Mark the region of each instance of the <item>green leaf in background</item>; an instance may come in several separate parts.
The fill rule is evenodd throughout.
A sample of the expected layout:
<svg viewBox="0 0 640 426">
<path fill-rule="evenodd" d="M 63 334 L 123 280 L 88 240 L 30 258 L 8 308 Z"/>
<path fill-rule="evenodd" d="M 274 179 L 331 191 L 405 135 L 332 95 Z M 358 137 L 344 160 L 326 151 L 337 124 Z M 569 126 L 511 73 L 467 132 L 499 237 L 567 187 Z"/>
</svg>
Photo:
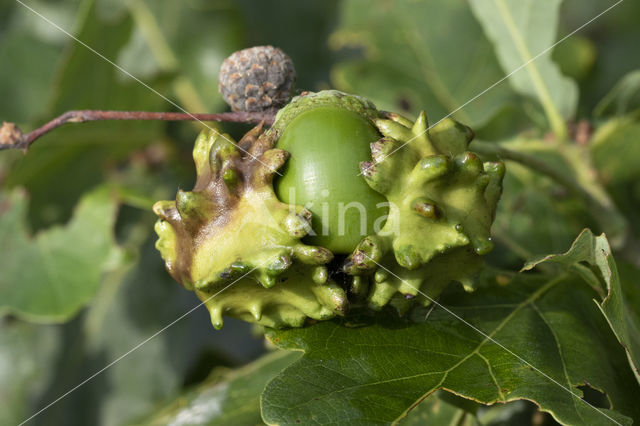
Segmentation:
<svg viewBox="0 0 640 426">
<path fill-rule="evenodd" d="M 622 78 L 616 85 L 602 100 L 596 107 L 593 114 L 597 117 L 601 117 L 610 115 L 621 116 L 640 108 L 640 70 L 635 70 Z"/>
<path fill-rule="evenodd" d="M 48 93 L 55 77 L 51 70 L 57 63 L 67 41 L 66 36 L 53 28 L 39 17 L 15 2 L 4 2 L 14 10 L 12 12 L 0 10 L 3 22 L 7 18 L 7 23 L 0 22 L 0 61 L 0 95 L 0 121 L 9 121 L 25 124 L 32 120 L 37 119 L 46 112 L 48 106 L 44 94 Z M 44 14 L 57 22 L 68 25 L 73 19 L 74 11 L 72 5 L 59 2 L 55 5 L 39 2 L 28 2 L 33 7 L 41 9 Z M 10 9 L 2 5 L 2 9 Z"/>
<path fill-rule="evenodd" d="M 428 396 L 407 414 L 408 415 L 395 423 L 400 426 L 425 425 L 474 426 L 519 426 L 531 424 L 548 424 L 540 422 L 546 415 L 541 416 L 535 404 L 524 400 L 518 400 L 502 404 L 496 404 L 489 406 L 479 404 L 471 400 L 465 399 L 445 391 L 436 391 Z"/>
<path fill-rule="evenodd" d="M 64 226 L 56 226 L 40 232 L 33 239 L 29 236 L 25 220 L 27 205 L 25 192 L 18 190 L 0 193 L 0 240 L 3 246 L 3 254 L 0 259 L 0 312 L 9 312 L 29 320 L 41 322 L 57 322 L 67 320 L 92 299 L 98 289 L 101 277 L 109 260 L 113 260 L 118 252 L 113 237 L 113 228 L 116 212 L 116 204 L 105 189 L 98 189 L 85 196 L 78 206 L 70 222 Z"/>
<path fill-rule="evenodd" d="M 538 1 L 534 0 L 471 0 L 470 3 L 475 15 L 481 23 L 487 35 L 493 42 L 500 62 L 507 75 L 526 64 L 524 68 L 510 75 L 509 79 L 513 87 L 520 93 L 537 99 L 548 118 L 550 126 L 559 138 L 567 137 L 564 121 L 573 117 L 577 108 L 578 92 L 575 82 L 563 76 L 556 65 L 551 60 L 551 50 L 533 61 L 533 58 L 552 46 L 555 41 L 561 0 Z"/>
<path fill-rule="evenodd" d="M 620 79 L 624 75 L 640 68 L 640 55 L 629 54 L 636 50 L 640 36 L 640 28 L 637 17 L 640 16 L 640 2 L 635 1 L 569 0 L 564 0 L 561 7 L 562 12 L 561 21 L 559 26 L 561 34 L 566 34 L 582 26 L 609 7 L 615 4 L 614 8 L 590 23 L 576 35 L 587 37 L 594 44 L 596 51 L 596 60 L 593 68 L 586 79 L 580 82 L 580 109 L 583 116 L 588 116 L 602 99 Z"/>
<path fill-rule="evenodd" d="M 640 383 L 640 325 L 634 322 L 634 317 L 629 312 L 624 299 L 616 265 L 608 241 L 604 235 L 596 236 L 589 230 L 584 230 L 575 241 L 568 252 L 562 254 L 550 255 L 528 262 L 522 270 L 530 270 L 538 265 L 546 262 L 559 264 L 568 270 L 573 270 L 580 274 L 586 282 L 594 288 L 600 296 L 596 302 L 599 308 L 619 341 L 627 353 L 631 367 Z M 590 268 L 585 267 L 583 263 L 589 264 Z"/>
<path fill-rule="evenodd" d="M 67 220 L 73 207 L 85 192 L 107 180 L 111 170 L 128 157 L 132 151 L 140 149 L 158 136 L 164 124 L 149 122 L 121 122 L 91 123 L 64 126 L 38 140 L 24 157 L 19 159 L 6 176 L 5 186 L 13 187 L 20 186 L 26 188 L 32 201 L 28 219 L 37 228 Z M 46 120 L 71 109 L 163 110 L 167 108 L 166 102 L 155 94 L 131 79 L 124 79 L 118 70 L 112 65 L 75 41 L 62 34 L 66 43 L 66 54 L 57 62 L 50 63 L 46 70 L 55 77 L 48 90 L 40 92 L 40 102 L 48 106 Z M 117 14 L 108 20 L 101 17 L 93 0 L 83 0 L 76 8 L 75 36 L 112 61 L 129 41 L 133 21 L 125 14 Z M 38 17 L 39 24 L 59 37 L 61 33 Z M 162 86 L 155 81 L 147 82 L 162 92 Z M 9 63 L 12 74 L 19 74 L 20 70 L 16 69 Z"/>
<path fill-rule="evenodd" d="M 640 71 L 636 71 L 625 76 L 605 97 L 598 105 L 594 114 L 600 117 L 600 121 L 596 123 L 596 127 L 589 144 L 594 165 L 599 177 L 606 186 L 619 209 L 627 215 L 631 227 L 635 232 L 635 238 L 640 238 L 640 210 L 638 206 L 640 202 L 640 155 Z M 637 254 L 631 254 L 635 259 L 627 257 L 625 259 L 638 266 Z"/>
<path fill-rule="evenodd" d="M 243 47 L 266 45 L 271 45 L 279 47 L 289 55 L 294 63 L 297 75 L 296 80 L 296 91 L 308 90 L 317 91 L 329 88 L 329 72 L 334 60 L 332 52 L 327 43 L 327 39 L 335 27 L 338 9 L 341 0 L 305 1 L 293 0 L 279 0 L 277 10 L 272 2 L 257 2 L 253 0 L 237 0 L 232 2 L 237 14 L 243 17 Z"/>
<path fill-rule="evenodd" d="M 238 321 L 227 321 L 224 329 L 218 332 L 212 329 L 208 312 L 204 307 L 193 310 L 200 303 L 192 293 L 186 291 L 166 273 L 163 262 L 154 247 L 156 237 L 152 233 L 153 214 L 148 212 L 144 220 L 136 222 L 127 227 L 128 234 L 143 242 L 132 245 L 130 259 L 106 275 L 92 304 L 79 316 L 64 326 L 64 338 L 52 380 L 37 404 L 32 404 L 32 412 L 39 410 L 108 365 L 107 369 L 35 418 L 35 425 L 63 424 L 70 426 L 82 426 L 90 424 L 113 426 L 127 424 L 147 414 L 160 404 L 181 394 L 184 385 L 202 380 L 216 366 L 233 367 L 247 362 L 263 352 L 263 340 L 249 337 L 248 324 Z"/>
<path fill-rule="evenodd" d="M 638 166 L 640 159 L 640 111 L 628 115 L 611 119 L 597 128 L 590 145 L 594 164 L 605 183 L 614 185 L 629 182 L 637 181 L 640 177 L 640 170 Z"/>
<path fill-rule="evenodd" d="M 620 276 L 620 280 L 625 300 L 627 302 L 628 312 L 631 321 L 640 324 L 640 268 L 635 267 L 625 262 L 617 262 L 618 271 Z"/>
<path fill-rule="evenodd" d="M 440 390 L 428 396 L 414 408 L 402 419 L 397 424 L 401 426 L 414 426 L 429 424 L 437 425 L 464 426 L 473 426 L 478 424 L 475 419 L 475 415 L 479 405 L 470 400 L 463 400 L 469 407 L 462 407 L 449 401 L 450 397 L 457 398 L 453 395 Z M 469 411 L 464 408 L 471 408 Z"/>
<path fill-rule="evenodd" d="M 11 61 L 1 69 L 11 75 L 24 75 L 39 81 L 33 88 L 38 89 L 37 104 L 31 96 L 27 107 L 36 110 L 48 119 L 67 110 L 92 108 L 101 109 L 162 111 L 176 109 L 165 97 L 187 110 L 197 112 L 218 111 L 227 108 L 217 91 L 217 72 L 222 60 L 240 46 L 237 19 L 232 7 L 202 2 L 190 2 L 187 6 L 173 2 L 132 0 L 124 3 L 107 0 L 85 0 L 61 10 L 75 12 L 75 32 L 69 18 L 59 19 L 60 12 L 53 14 L 42 4 L 33 4 L 34 9 L 74 34 L 78 39 L 150 86 L 151 90 L 119 71 L 116 67 L 16 3 L 15 26 L 30 37 L 40 34 L 33 29 L 43 28 L 67 47 L 65 55 L 46 64 L 33 63 L 26 73 L 19 69 L 20 61 Z M 164 133 L 166 122 L 113 122 L 89 123 L 80 126 L 68 125 L 45 136 L 30 149 L 28 156 L 18 161 L 6 178 L 8 186 L 24 186 L 30 194 L 33 208 L 29 212 L 31 223 L 39 227 L 65 220 L 83 192 L 109 178 L 111 172 L 129 159 L 133 152 L 168 136 Z M 13 90 L 23 84 L 13 78 L 7 78 L 7 87 Z M 20 26 L 23 13 L 39 25 Z M 3 47 L 10 48 L 12 38 L 0 39 L 0 54 Z M 46 70 L 48 78 L 37 79 L 29 74 Z M 191 130 L 192 138 L 201 124 L 183 124 Z M 21 61 L 30 56 L 14 54 Z M 40 81 L 46 81 L 47 85 L 39 86 Z"/>
<path fill-rule="evenodd" d="M 462 106 L 498 81 L 504 76 L 491 46 L 464 0 L 432 0 L 420 2 L 405 0 L 392 2 L 361 0 L 350 0 L 342 2 L 340 27 L 330 38 L 332 48 L 363 48 L 364 58 L 340 63 L 332 70 L 333 82 L 339 89 L 369 97 L 382 109 L 416 114 L 423 108 L 433 123 Z M 454 118 L 474 127 L 482 125 L 513 100 L 513 94 L 508 85 L 504 84 L 493 88 L 455 113 Z"/>
<path fill-rule="evenodd" d="M 440 307 L 417 309 L 408 320 L 386 311 L 374 317 L 363 313 L 345 320 L 333 320 L 302 329 L 268 332 L 269 339 L 281 348 L 303 350 L 305 356 L 269 383 L 262 397 L 263 416 L 268 423 L 319 423 L 382 424 L 396 421 L 426 395 L 443 388 L 484 404 L 523 399 L 532 400 L 562 424 L 631 424 L 631 418 L 640 420 L 640 409 L 635 401 L 640 389 L 622 349 L 592 299 L 597 294 L 576 275 L 566 273 L 553 277 L 517 275 L 506 285 L 492 279 L 473 294 L 468 294 L 456 287 L 444 293 L 441 303 L 557 382 L 553 382 Z M 586 384 L 605 393 L 612 407 L 593 408 L 580 399 L 581 393 L 576 387 Z"/>
<path fill-rule="evenodd" d="M 403 418 L 396 423 L 400 426 L 426 425 L 473 426 L 519 426 L 536 422 L 533 417 L 540 414 L 533 403 L 523 400 L 519 400 L 501 404 L 495 404 L 491 406 L 485 406 L 471 400 L 465 399 L 445 391 L 436 391 L 428 396 L 414 408 Z"/>
<path fill-rule="evenodd" d="M 186 4 L 168 0 L 129 0 L 124 3 L 127 11 L 135 22 L 135 28 L 129 42 L 118 55 L 118 64 L 138 77 L 146 79 L 167 74 L 171 75 L 170 91 L 179 106 L 191 112 L 209 112 L 225 110 L 227 106 L 218 92 L 218 74 L 221 62 L 229 55 L 242 47 L 237 15 L 233 11 L 233 5 L 199 0 Z M 164 108 L 173 108 L 169 103 Z"/>
<path fill-rule="evenodd" d="M 497 252 L 490 254 L 490 259 L 500 256 L 501 267 L 519 268 L 523 262 L 537 254 L 563 250 L 572 243 L 575 237 L 585 226 L 585 221 L 588 217 L 581 202 L 567 193 L 566 189 L 549 179 L 541 176 L 520 164 L 509 161 L 503 185 L 504 189 L 492 229 L 492 233 L 497 243 Z"/>
<path fill-rule="evenodd" d="M 597 57 L 597 53 L 595 45 L 589 38 L 577 33 L 576 33 L 555 46 L 552 51 L 552 59 L 558 66 L 562 74 L 579 82 L 584 81 L 590 74 L 593 70 Z"/>
<path fill-rule="evenodd" d="M 0 324 L 0 385 L 0 424 L 6 425 L 19 423 L 25 420 L 31 413 L 30 405 L 44 387 L 54 372 L 53 368 L 55 355 L 60 343 L 58 330 L 50 326 L 30 324 L 15 320 L 1 319 Z"/>
<path fill-rule="evenodd" d="M 185 393 L 165 408 L 157 410 L 150 418 L 144 420 L 139 424 L 150 425 L 166 425 L 170 424 L 175 426 L 198 425 L 249 425 L 262 424 L 259 400 L 261 393 L 268 382 L 290 364 L 300 358 L 301 354 L 297 352 L 278 351 L 262 357 L 248 365 L 236 370 L 224 373 L 213 371 L 210 378 L 194 389 Z"/>
<path fill-rule="evenodd" d="M 71 357 L 82 352 L 82 368 L 78 368 L 78 361 L 61 363 L 54 385 L 49 390 L 52 399 L 81 381 L 93 371 L 97 371 L 137 346 L 179 315 L 173 304 L 159 305 L 157 300 L 172 290 L 181 290 L 166 286 L 169 280 L 160 280 L 146 259 L 140 260 L 136 256 L 120 269 L 106 276 L 99 293 L 85 315 L 77 338 L 72 340 L 79 345 L 67 353 Z M 83 389 L 43 414 L 40 420 L 41 424 L 84 424 L 121 425 L 150 409 L 157 402 L 170 396 L 180 388 L 184 360 L 176 358 L 175 366 L 169 348 L 169 338 L 173 333 L 163 333 L 143 345 L 104 372 L 98 380 L 86 384 Z M 147 267 L 147 279 L 140 279 L 139 268 Z M 144 297 L 148 303 L 133 307 Z M 64 418 L 75 410 L 73 421 Z M 183 327 L 189 324 L 186 320 L 181 326 L 183 333 L 187 334 Z M 78 407 L 85 407 L 82 411 Z"/>
</svg>

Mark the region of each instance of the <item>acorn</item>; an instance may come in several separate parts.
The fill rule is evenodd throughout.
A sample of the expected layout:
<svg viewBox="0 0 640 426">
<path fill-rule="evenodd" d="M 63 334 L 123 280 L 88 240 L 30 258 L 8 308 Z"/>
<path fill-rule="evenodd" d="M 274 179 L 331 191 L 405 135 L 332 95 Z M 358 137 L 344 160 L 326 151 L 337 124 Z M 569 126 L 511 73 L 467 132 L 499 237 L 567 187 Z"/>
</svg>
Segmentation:
<svg viewBox="0 0 640 426">
<path fill-rule="evenodd" d="M 429 128 L 425 112 L 421 112 L 415 122 L 396 114 L 378 111 L 368 99 L 332 90 L 315 93 L 306 93 L 295 98 L 277 114 L 275 123 L 267 133 L 276 139 L 276 147 L 292 153 L 280 176 L 275 179 L 276 194 L 284 201 L 300 203 L 312 211 L 314 236 L 304 240 L 328 248 L 336 255 L 348 254 L 341 271 L 356 278 L 356 286 L 367 280 L 365 297 L 370 308 L 379 309 L 392 302 L 403 313 L 409 305 L 406 300 L 428 304 L 452 281 L 459 281 L 470 291 L 473 287 L 473 278 L 482 266 L 481 257 L 492 250 L 490 229 L 501 190 L 505 169 L 503 163 L 483 163 L 476 154 L 466 150 L 474 135 L 470 128 L 448 118 Z M 353 288 L 351 293 L 362 293 Z"/>
<path fill-rule="evenodd" d="M 282 106 L 288 102 L 291 98 L 295 83 L 296 75 L 292 60 L 280 49 L 270 46 L 258 46 L 235 52 L 223 62 L 219 75 L 219 91 L 224 99 L 234 111 L 261 111 Z"/>
</svg>

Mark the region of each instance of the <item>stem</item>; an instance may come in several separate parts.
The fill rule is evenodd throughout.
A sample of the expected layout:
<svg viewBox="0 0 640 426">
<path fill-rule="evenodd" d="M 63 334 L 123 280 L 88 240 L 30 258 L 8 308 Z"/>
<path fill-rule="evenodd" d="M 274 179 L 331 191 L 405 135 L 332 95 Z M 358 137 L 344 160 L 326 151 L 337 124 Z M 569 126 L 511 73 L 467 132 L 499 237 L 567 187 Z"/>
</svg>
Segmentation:
<svg viewBox="0 0 640 426">
<path fill-rule="evenodd" d="M 128 0 L 125 3 L 138 28 L 147 42 L 152 54 L 163 71 L 170 72 L 177 70 L 179 67 L 179 61 L 166 39 L 152 12 L 145 3 L 138 0 Z"/>
<path fill-rule="evenodd" d="M 542 174 L 547 176 L 564 186 L 573 193 L 581 196 L 588 200 L 592 200 L 593 196 L 575 181 L 549 164 L 532 155 L 527 154 L 520 152 L 507 149 L 496 143 L 477 141 L 472 141 L 474 150 L 482 154 L 495 155 L 505 159 L 513 161 L 524 165 Z"/>
<path fill-rule="evenodd" d="M 625 254 L 625 259 L 630 258 L 634 259 L 633 264 L 640 267 L 640 244 L 634 239 L 627 220 L 617 209 L 606 192 L 599 184 L 592 182 L 588 186 L 581 164 L 576 163 L 577 153 L 571 152 L 563 145 L 559 145 L 559 152 L 563 159 L 568 162 L 575 176 L 569 175 L 532 155 L 507 149 L 498 144 L 479 141 L 472 141 L 474 150 L 482 154 L 495 155 L 504 159 L 519 163 L 541 174 L 549 177 L 566 188 L 573 194 L 583 199 L 602 230 L 608 237 L 613 247 Z"/>
<path fill-rule="evenodd" d="M 92 121 L 115 120 L 152 120 L 175 121 L 207 121 L 230 122 L 249 123 L 256 124 L 262 122 L 268 125 L 273 123 L 275 116 L 275 111 L 269 110 L 261 112 L 251 112 L 241 111 L 212 114 L 202 113 L 196 114 L 172 112 L 121 111 L 89 110 L 77 110 L 66 112 L 33 131 L 25 134 L 13 123 L 4 122 L 0 130 L 0 150 L 7 149 L 28 149 L 35 140 L 47 133 L 67 123 L 80 123 Z"/>
<path fill-rule="evenodd" d="M 164 72 L 169 73 L 179 72 L 172 82 L 173 90 L 177 97 L 188 110 L 206 110 L 205 104 L 190 80 L 182 71 L 180 67 L 180 62 L 163 33 L 158 22 L 150 8 L 143 2 L 139 0 L 127 0 L 126 5 L 138 29 L 139 29 L 160 69 Z"/>
<path fill-rule="evenodd" d="M 508 234 L 504 228 L 498 227 L 497 226 L 492 229 L 492 233 L 496 240 L 502 244 L 523 260 L 526 261 L 530 261 L 534 259 L 534 254 L 527 248 L 522 245 Z M 541 271 L 550 274 L 557 273 L 558 269 L 552 265 L 547 263 L 541 263 L 536 265 L 536 268 Z"/>
</svg>

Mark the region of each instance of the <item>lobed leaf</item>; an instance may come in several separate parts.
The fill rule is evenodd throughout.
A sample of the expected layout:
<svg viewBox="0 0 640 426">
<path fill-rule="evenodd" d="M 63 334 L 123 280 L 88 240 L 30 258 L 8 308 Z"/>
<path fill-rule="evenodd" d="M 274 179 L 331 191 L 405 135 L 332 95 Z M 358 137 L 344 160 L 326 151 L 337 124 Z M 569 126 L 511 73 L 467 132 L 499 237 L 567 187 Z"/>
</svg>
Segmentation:
<svg viewBox="0 0 640 426">
<path fill-rule="evenodd" d="M 221 332 L 212 333 L 208 312 L 204 308 L 194 309 L 200 304 L 191 293 L 187 292 L 167 274 L 162 261 L 154 247 L 155 237 L 151 236 L 152 213 L 147 213 L 146 219 L 139 221 L 128 220 L 128 233 L 130 254 L 127 260 L 104 276 L 98 295 L 82 315 L 64 325 L 64 338 L 60 353 L 45 394 L 31 406 L 31 413 L 36 412 L 92 375 L 108 366 L 104 371 L 52 406 L 37 417 L 47 424 L 83 425 L 92 424 L 117 425 L 128 424 L 146 415 L 181 392 L 184 385 L 204 379 L 214 366 L 231 366 L 249 361 L 263 350 L 262 341 L 251 339 L 248 325 L 240 321 L 230 322 Z"/>
<path fill-rule="evenodd" d="M 426 106 L 430 121 L 433 124 L 455 110 L 454 118 L 474 127 L 484 124 L 514 99 L 513 93 L 507 85 L 498 85 L 473 101 L 468 102 L 504 77 L 490 43 L 463 0 L 434 0 L 419 2 L 404 0 L 391 3 L 383 1 L 351 0 L 341 3 L 341 24 L 329 40 L 333 49 L 356 48 L 362 49 L 363 57 L 339 63 L 332 71 L 333 82 L 339 89 L 365 96 L 373 100 L 379 108 L 394 111 L 399 110 L 416 114 Z"/>
<path fill-rule="evenodd" d="M 402 419 L 397 424 L 401 426 L 405 426 L 431 424 L 442 424 L 464 426 L 473 426 L 477 425 L 476 416 L 479 405 L 470 400 L 462 400 L 452 394 L 443 391 L 439 391 L 432 394 L 421 402 Z"/>
<path fill-rule="evenodd" d="M 262 397 L 263 416 L 268 423 L 321 423 L 379 424 L 399 421 L 426 396 L 440 388 L 487 405 L 521 399 L 531 400 L 562 424 L 630 424 L 632 419 L 640 419 L 640 411 L 633 398 L 640 390 L 623 351 L 598 309 L 591 301 L 596 293 L 576 274 L 565 273 L 554 277 L 519 275 L 512 278 L 508 285 L 500 284 L 495 277 L 473 294 L 465 294 L 461 289 L 450 289 L 441 299 L 442 306 L 414 311 L 410 318 L 399 318 L 388 311 L 375 316 L 361 312 L 345 320 L 333 320 L 302 329 L 268 332 L 268 338 L 281 348 L 303 350 L 305 355 L 268 384 Z M 582 401 L 581 385 L 587 385 L 605 393 L 610 407 L 596 408 Z M 469 324 L 453 316 L 452 311 Z"/>
<path fill-rule="evenodd" d="M 118 252 L 112 233 L 116 212 L 116 204 L 105 189 L 98 189 L 86 195 L 78 205 L 70 222 L 64 226 L 54 226 L 31 237 L 28 232 L 25 220 L 27 205 L 25 193 L 20 190 L 0 193 L 0 240 L 3 244 L 3 254 L 0 258 L 0 314 L 9 312 L 26 319 L 39 322 L 58 322 L 67 320 L 91 300 L 97 292 L 102 274 L 109 261 Z"/>
<path fill-rule="evenodd" d="M 267 382 L 277 375 L 282 370 L 300 357 L 299 353 L 283 351 L 279 351 L 264 356 L 244 367 L 222 375 L 213 371 L 211 377 L 196 388 L 180 396 L 168 406 L 158 411 L 142 423 L 146 425 L 164 425 L 168 424 L 177 425 L 195 424 L 204 425 L 227 425 L 262 424 L 259 401 L 259 396 Z"/>
<path fill-rule="evenodd" d="M 640 383 L 640 326 L 629 312 L 625 302 L 615 261 L 614 261 L 608 241 L 604 235 L 596 236 L 589 230 L 585 229 L 574 242 L 569 251 L 563 254 L 550 255 L 528 262 L 522 270 L 529 270 L 544 262 L 557 263 L 567 270 L 575 270 L 582 276 L 584 281 L 595 287 L 600 296 L 594 300 L 620 343 L 624 347 L 635 375 Z M 585 267 L 585 262 L 590 268 Z"/>
</svg>

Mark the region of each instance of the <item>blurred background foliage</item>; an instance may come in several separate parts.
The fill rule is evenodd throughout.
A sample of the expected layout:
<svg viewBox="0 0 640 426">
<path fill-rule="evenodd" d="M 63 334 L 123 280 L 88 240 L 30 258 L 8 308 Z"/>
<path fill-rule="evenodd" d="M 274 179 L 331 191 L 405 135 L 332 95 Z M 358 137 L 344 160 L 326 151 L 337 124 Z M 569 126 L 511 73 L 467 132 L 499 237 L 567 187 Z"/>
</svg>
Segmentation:
<svg viewBox="0 0 640 426">
<path fill-rule="evenodd" d="M 190 149 L 201 124 L 152 122 L 105 122 L 66 126 L 40 139 L 25 157 L 20 151 L 0 153 L 0 236 L 19 229 L 31 251 L 41 252 L 58 240 L 69 245 L 82 244 L 81 236 L 105 230 L 103 260 L 81 273 L 89 294 L 76 299 L 63 296 L 74 290 L 56 268 L 76 268 L 8 253 L 0 264 L 0 309 L 6 313 L 0 319 L 0 425 L 20 422 L 151 336 L 155 337 L 34 419 L 33 424 L 114 425 L 138 421 L 198 383 L 222 383 L 209 389 L 208 401 L 225 399 L 235 388 L 235 404 L 217 414 L 210 403 L 202 409 L 222 424 L 248 424 L 260 421 L 257 397 L 267 380 L 296 356 L 274 353 L 257 363 L 232 372 L 266 352 L 262 338 L 253 335 L 248 324 L 226 319 L 223 331 L 213 331 L 205 308 L 197 309 L 159 335 L 153 335 L 199 303 L 170 278 L 154 246 L 152 202 L 173 197 L 177 188 L 190 188 L 194 180 Z M 375 1 L 123 0 L 41 0 L 24 2 L 153 89 L 145 88 L 20 4 L 7 0 L 0 2 L 0 120 L 16 122 L 25 132 L 70 109 L 106 109 L 166 111 L 178 110 L 159 93 L 190 112 L 219 112 L 227 109 L 217 91 L 217 71 L 224 57 L 243 47 L 270 44 L 280 47 L 292 57 L 298 73 L 298 90 L 318 90 L 333 87 L 371 97 L 380 107 L 414 116 L 424 107 L 432 123 L 454 110 L 505 75 L 498 58 L 466 0 Z M 638 166 L 640 148 L 624 142 L 640 135 L 638 117 L 640 78 L 629 73 L 640 68 L 640 55 L 635 54 L 640 40 L 640 2 L 627 1 L 554 49 L 553 58 L 564 75 L 576 82 L 580 98 L 566 118 L 575 123 L 586 118 L 594 126 L 612 114 L 620 117 L 595 148 L 595 160 L 621 210 L 627 214 L 636 233 L 640 228 Z M 524 255 L 564 250 L 584 226 L 599 227 L 579 203 L 556 184 L 520 166 L 513 166 L 505 183 L 505 196 L 495 228 L 498 245 L 491 261 L 501 266 L 520 267 Z M 540 106 L 505 82 L 455 113 L 455 117 L 473 126 L 480 140 L 499 141 L 523 134 L 543 137 L 548 128 Z M 560 20 L 550 33 L 562 37 L 604 10 L 600 0 L 566 0 L 561 5 Z M 51 277 L 48 293 L 37 291 L 41 282 L 25 281 L 22 268 L 9 269 L 10 261 Z M 82 199 L 107 219 L 85 218 L 76 207 Z M 58 294 L 61 315 L 47 314 L 45 295 Z M 164 425 L 172 416 L 171 405 L 149 420 Z M 248 126 L 214 124 L 238 138 Z M 15 307 L 9 305 L 9 286 L 20 286 Z M 611 90 L 626 75 L 623 100 Z M 111 196 L 87 201 L 97 187 Z M 71 224 L 83 223 L 80 237 Z M 29 243 L 28 234 L 38 232 L 38 239 Z M 521 404 L 511 409 L 518 413 L 528 409 Z M 632 276 L 637 271 L 622 265 Z"/>
</svg>

